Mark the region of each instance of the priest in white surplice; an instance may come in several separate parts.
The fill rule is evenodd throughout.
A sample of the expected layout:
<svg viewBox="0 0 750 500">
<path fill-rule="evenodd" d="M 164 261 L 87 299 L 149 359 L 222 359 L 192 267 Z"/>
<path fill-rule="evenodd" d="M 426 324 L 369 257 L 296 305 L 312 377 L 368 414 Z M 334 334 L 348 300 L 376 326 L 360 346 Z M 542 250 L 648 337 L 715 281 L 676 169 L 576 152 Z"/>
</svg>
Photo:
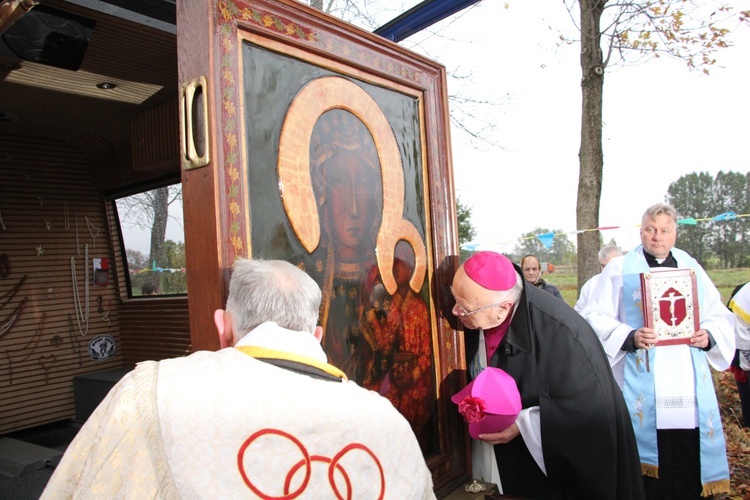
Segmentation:
<svg viewBox="0 0 750 500">
<path fill-rule="evenodd" d="M 676 248 L 677 215 L 673 206 L 659 203 L 651 207 L 644 213 L 641 230 L 641 244 L 624 256 L 613 259 L 600 275 L 595 289 L 581 314 L 589 321 L 603 344 L 617 381 L 622 388 L 637 438 L 647 497 L 652 498 L 698 498 L 729 491 L 729 479 L 725 445 L 719 411 L 710 368 L 723 371 L 729 367 L 735 348 L 731 315 L 723 304 L 719 293 L 701 266 L 685 252 Z M 700 328 L 690 339 L 690 344 L 658 346 L 655 331 L 644 327 L 641 305 L 640 274 L 661 268 L 692 268 L 697 276 Z"/>
<path fill-rule="evenodd" d="M 596 274 L 589 279 L 581 288 L 578 299 L 574 307 L 577 313 L 581 313 L 585 307 L 591 296 L 592 292 L 596 287 L 596 285 L 601 274 Z M 622 255 L 622 251 L 617 245 L 605 245 L 598 253 L 598 258 L 601 270 L 603 270 L 610 261 L 614 258 Z"/>
<path fill-rule="evenodd" d="M 119 382 L 88 420 L 69 447 L 41 498 L 353 498 L 434 499 L 431 476 L 410 426 L 388 400 L 347 380 L 342 371 L 328 364 L 320 343 L 322 329 L 316 325 L 322 292 L 307 274 L 285 261 L 239 260 L 235 262 L 226 310 L 216 310 L 215 320 L 223 349 L 217 352 L 198 352 L 184 358 L 142 363 Z"/>
</svg>

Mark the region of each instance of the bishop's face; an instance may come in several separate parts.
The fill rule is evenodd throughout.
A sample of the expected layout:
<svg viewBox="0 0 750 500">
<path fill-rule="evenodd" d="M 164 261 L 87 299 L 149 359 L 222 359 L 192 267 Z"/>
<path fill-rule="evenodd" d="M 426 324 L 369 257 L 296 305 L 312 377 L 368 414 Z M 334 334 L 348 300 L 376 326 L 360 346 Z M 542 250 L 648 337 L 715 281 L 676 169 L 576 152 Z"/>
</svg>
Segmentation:
<svg viewBox="0 0 750 500">
<path fill-rule="evenodd" d="M 469 278 L 462 265 L 454 277 L 451 290 L 456 302 L 451 312 L 463 323 L 466 328 L 477 330 L 481 329 L 485 330 L 500 325 L 506 318 L 513 306 L 512 302 L 497 303 L 495 293 L 485 289 Z"/>
<path fill-rule="evenodd" d="M 655 217 L 644 217 L 640 233 L 641 238 L 644 249 L 650 254 L 659 259 L 663 259 L 668 256 L 676 241 L 676 221 L 666 214 L 660 214 Z"/>
</svg>

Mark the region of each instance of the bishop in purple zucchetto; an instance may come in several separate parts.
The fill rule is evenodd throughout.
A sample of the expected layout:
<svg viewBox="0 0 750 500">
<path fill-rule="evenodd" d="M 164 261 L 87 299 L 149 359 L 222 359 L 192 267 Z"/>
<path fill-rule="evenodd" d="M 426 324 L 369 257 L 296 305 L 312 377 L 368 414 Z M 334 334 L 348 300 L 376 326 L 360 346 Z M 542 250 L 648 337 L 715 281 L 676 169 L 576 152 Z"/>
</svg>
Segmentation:
<svg viewBox="0 0 750 500">
<path fill-rule="evenodd" d="M 489 290 L 498 291 L 505 291 L 509 290 L 516 284 L 517 274 L 511 261 L 503 255 L 495 252 L 487 251 L 481 251 L 471 256 L 464 264 L 464 269 L 469 278 L 484 288 Z"/>
</svg>

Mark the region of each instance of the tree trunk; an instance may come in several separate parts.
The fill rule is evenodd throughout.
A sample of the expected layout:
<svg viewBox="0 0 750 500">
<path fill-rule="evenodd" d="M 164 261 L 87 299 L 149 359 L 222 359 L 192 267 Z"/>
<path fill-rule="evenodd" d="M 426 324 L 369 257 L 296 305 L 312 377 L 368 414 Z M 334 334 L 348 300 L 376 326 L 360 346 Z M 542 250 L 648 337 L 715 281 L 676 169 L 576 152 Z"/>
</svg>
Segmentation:
<svg viewBox="0 0 750 500">
<path fill-rule="evenodd" d="M 152 266 L 163 267 L 166 265 L 165 256 L 165 246 L 166 230 L 168 219 L 169 191 L 169 187 L 163 187 L 153 190 L 152 206 L 154 215 L 151 233 L 150 256 L 150 260 L 149 264 Z M 151 272 L 150 281 L 159 289 L 160 280 L 158 274 Z"/>
<path fill-rule="evenodd" d="M 604 69 L 601 48 L 600 20 L 605 0 L 579 0 L 581 19 L 581 31 L 582 105 L 581 140 L 579 154 L 579 179 L 577 205 L 577 230 L 584 230 L 598 227 L 603 167 L 602 137 L 602 112 Z M 598 253 L 600 242 L 600 231 L 588 231 L 577 234 L 578 252 L 578 290 L 591 277 L 599 272 Z"/>
</svg>

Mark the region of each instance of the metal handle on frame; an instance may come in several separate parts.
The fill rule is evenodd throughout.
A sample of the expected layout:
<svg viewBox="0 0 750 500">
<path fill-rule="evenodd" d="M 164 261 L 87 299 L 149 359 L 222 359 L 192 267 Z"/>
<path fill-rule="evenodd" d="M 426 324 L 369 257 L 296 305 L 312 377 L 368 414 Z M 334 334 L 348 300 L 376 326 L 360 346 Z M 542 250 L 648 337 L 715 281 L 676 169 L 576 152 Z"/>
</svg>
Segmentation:
<svg viewBox="0 0 750 500">
<path fill-rule="evenodd" d="M 210 161 L 209 122 L 207 87 L 206 76 L 200 76 L 181 85 L 180 106 L 180 134 L 182 162 L 182 167 L 186 170 L 202 167 L 208 165 Z"/>
</svg>

